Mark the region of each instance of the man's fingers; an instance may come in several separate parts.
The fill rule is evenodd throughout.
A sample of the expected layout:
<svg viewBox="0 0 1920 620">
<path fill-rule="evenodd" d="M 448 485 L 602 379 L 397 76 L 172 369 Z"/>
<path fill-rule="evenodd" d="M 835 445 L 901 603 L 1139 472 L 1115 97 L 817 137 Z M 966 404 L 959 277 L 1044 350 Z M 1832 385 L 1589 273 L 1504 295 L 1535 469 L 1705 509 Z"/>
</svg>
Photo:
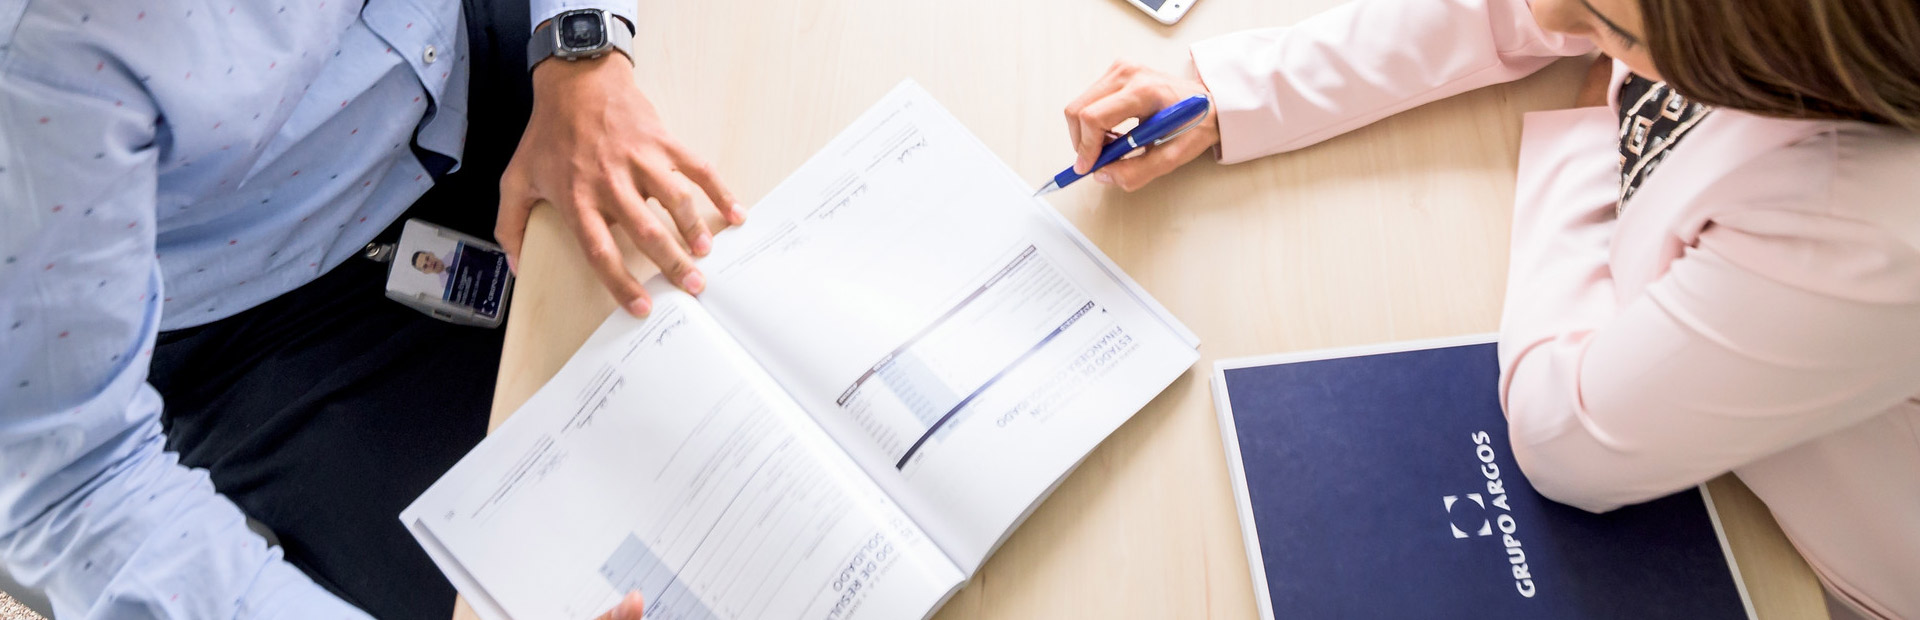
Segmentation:
<svg viewBox="0 0 1920 620">
<path fill-rule="evenodd" d="M 644 609 L 644 600 L 639 592 L 629 592 L 623 599 L 607 612 L 596 620 L 642 620 Z"/>
<path fill-rule="evenodd" d="M 704 192 L 730 225 L 738 226 L 744 223 L 746 215 L 746 209 L 722 181 L 714 167 L 704 159 L 682 150 L 675 155 L 679 162 L 678 169 Z"/>
<path fill-rule="evenodd" d="M 688 248 L 694 257 L 704 257 L 711 251 L 712 237 L 701 215 L 700 188 L 689 179 L 677 172 L 668 171 L 656 182 L 663 188 L 656 196 L 669 213 L 678 228 L 680 237 L 686 241 Z"/>
<path fill-rule="evenodd" d="M 496 240 L 507 254 L 511 271 L 517 272 L 517 257 L 521 248 L 531 209 L 535 201 L 530 189 L 514 174 L 503 175 L 500 188 L 501 202 L 499 206 L 494 233 Z"/>
<path fill-rule="evenodd" d="M 567 210 L 571 214 L 567 219 L 581 243 L 587 259 L 593 270 L 618 303 L 635 317 L 645 317 L 650 311 L 651 305 L 650 300 L 643 286 L 626 268 L 621 252 L 599 211 L 591 208 L 577 208 Z M 578 207 L 590 207 L 583 204 Z"/>
<path fill-rule="evenodd" d="M 1120 187 L 1123 191 L 1131 192 L 1174 170 L 1195 158 L 1209 146 L 1201 140 L 1176 140 L 1163 145 L 1147 149 L 1144 155 L 1118 161 L 1102 168 L 1096 175 L 1096 179 Z"/>
<path fill-rule="evenodd" d="M 704 278 L 695 267 L 693 261 L 680 246 L 673 233 L 647 210 L 645 203 L 633 189 L 619 190 L 626 199 L 618 200 L 616 215 L 622 228 L 640 251 L 650 259 L 671 282 L 690 293 L 697 294 L 704 290 Z"/>
</svg>

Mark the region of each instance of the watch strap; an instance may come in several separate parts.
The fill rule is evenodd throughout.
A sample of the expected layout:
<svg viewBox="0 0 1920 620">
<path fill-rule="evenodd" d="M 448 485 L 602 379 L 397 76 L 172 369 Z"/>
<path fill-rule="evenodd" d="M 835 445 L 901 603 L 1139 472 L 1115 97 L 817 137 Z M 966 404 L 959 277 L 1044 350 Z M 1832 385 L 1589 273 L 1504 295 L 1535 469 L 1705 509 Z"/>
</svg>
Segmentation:
<svg viewBox="0 0 1920 620">
<path fill-rule="evenodd" d="M 530 70 L 535 66 L 555 54 L 557 50 L 557 40 L 555 34 L 555 24 L 558 20 L 557 16 L 535 29 L 529 40 L 528 47 L 528 66 Z"/>
<path fill-rule="evenodd" d="M 635 27 L 617 16 L 609 12 L 602 12 L 608 24 L 608 38 L 610 48 L 625 55 L 632 64 L 634 60 L 632 49 Z"/>
</svg>

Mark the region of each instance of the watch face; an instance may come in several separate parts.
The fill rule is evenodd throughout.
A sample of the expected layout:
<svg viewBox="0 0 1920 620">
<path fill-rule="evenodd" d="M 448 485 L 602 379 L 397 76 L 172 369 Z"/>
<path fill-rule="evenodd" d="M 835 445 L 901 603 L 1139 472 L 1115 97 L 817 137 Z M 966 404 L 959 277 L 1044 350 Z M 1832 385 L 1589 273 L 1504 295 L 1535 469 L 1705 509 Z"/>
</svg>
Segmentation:
<svg viewBox="0 0 1920 620">
<path fill-rule="evenodd" d="M 562 49 L 570 51 L 582 51 L 600 48 L 607 44 L 603 23 L 599 14 L 592 12 L 581 12 L 562 16 L 558 31 Z"/>
</svg>

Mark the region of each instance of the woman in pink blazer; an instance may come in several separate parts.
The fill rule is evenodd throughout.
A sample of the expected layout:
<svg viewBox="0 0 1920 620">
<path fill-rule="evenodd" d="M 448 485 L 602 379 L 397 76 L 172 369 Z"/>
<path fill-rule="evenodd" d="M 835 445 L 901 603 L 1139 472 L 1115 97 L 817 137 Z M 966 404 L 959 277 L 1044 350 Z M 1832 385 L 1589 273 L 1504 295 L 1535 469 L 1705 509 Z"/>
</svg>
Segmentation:
<svg viewBox="0 0 1920 620">
<path fill-rule="evenodd" d="M 1508 286 L 1501 333 L 1502 391 L 1517 459 L 1542 494 L 1599 512 L 1673 493 L 1732 470 L 1759 495 L 1838 601 L 1868 616 L 1920 618 L 1920 259 L 1920 6 L 1912 0 L 1532 0 L 1357 0 L 1292 27 L 1249 31 L 1200 42 L 1191 49 L 1197 80 L 1119 64 L 1066 110 L 1082 171 L 1096 155 L 1106 129 L 1198 92 L 1211 92 L 1217 113 L 1189 136 L 1098 172 L 1095 179 L 1131 190 L 1213 148 L 1226 164 L 1301 148 L 1423 103 L 1526 75 L 1562 57 L 1605 52 L 1581 108 L 1527 114 L 1521 151 Z"/>
</svg>

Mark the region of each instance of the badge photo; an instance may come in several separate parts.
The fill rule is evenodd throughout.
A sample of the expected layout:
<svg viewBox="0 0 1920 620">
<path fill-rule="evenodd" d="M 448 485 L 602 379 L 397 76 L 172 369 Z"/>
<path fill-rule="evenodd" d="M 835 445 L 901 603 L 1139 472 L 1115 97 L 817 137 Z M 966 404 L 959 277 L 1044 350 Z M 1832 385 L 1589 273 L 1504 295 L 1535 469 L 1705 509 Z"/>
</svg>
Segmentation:
<svg viewBox="0 0 1920 620">
<path fill-rule="evenodd" d="M 406 222 L 389 266 L 386 293 L 388 297 L 442 320 L 465 325 L 496 327 L 502 322 L 513 281 L 504 251 L 498 246 L 471 236 L 415 219 Z"/>
</svg>

